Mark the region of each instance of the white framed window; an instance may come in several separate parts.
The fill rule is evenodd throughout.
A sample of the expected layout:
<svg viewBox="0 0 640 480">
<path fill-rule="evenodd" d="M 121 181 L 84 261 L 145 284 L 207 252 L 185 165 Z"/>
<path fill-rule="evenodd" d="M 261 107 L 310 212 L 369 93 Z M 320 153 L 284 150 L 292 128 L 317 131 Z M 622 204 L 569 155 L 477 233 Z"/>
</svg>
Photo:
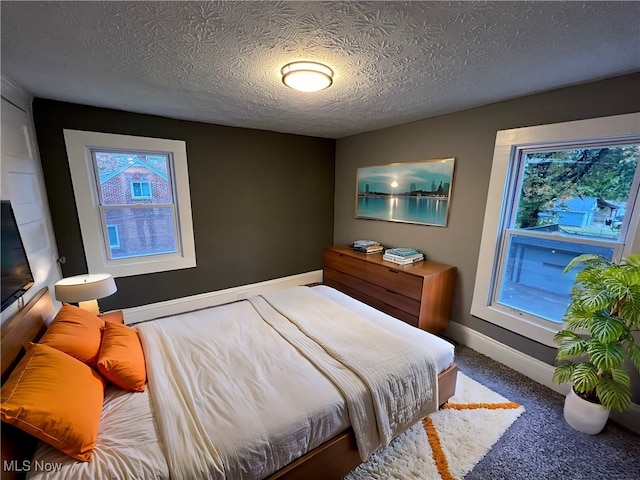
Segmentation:
<svg viewBox="0 0 640 480">
<path fill-rule="evenodd" d="M 64 129 L 64 133 L 72 180 L 89 273 L 99 272 L 108 273 L 118 277 L 195 267 L 196 262 L 185 142 L 181 141 Z"/>
<path fill-rule="evenodd" d="M 636 249 L 640 214 L 640 113 L 500 131 L 497 135 L 471 311 L 473 315 L 546 345 L 555 346 L 553 335 L 562 328 L 562 321 L 577 270 L 564 273 L 564 269 L 571 259 L 582 253 L 594 253 L 618 261 Z"/>
<path fill-rule="evenodd" d="M 120 240 L 118 226 L 116 225 L 107 225 L 107 231 L 109 239 L 109 245 L 110 249 L 115 249 L 120 248 Z"/>
<path fill-rule="evenodd" d="M 152 190 L 151 183 L 147 181 L 132 181 L 130 186 L 131 188 L 131 195 L 132 199 L 152 199 Z"/>
</svg>

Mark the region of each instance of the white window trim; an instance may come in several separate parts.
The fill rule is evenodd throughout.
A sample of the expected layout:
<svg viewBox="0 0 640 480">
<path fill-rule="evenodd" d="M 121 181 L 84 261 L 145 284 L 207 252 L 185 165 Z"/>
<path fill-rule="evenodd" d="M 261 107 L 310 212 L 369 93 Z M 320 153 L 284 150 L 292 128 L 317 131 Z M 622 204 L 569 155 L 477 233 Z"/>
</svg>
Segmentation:
<svg viewBox="0 0 640 480">
<path fill-rule="evenodd" d="M 537 321 L 525 317 L 519 310 L 499 308 L 491 305 L 495 258 L 499 251 L 500 229 L 507 211 L 503 199 L 509 188 L 513 154 L 517 148 L 560 142 L 573 142 L 590 141 L 594 139 L 623 140 L 640 136 L 640 112 L 623 115 L 499 131 L 497 133 L 477 269 L 471 309 L 473 315 L 548 346 L 557 347 L 552 338 L 563 325 L 543 320 Z M 640 217 L 640 208 L 633 208 L 627 235 L 627 241 L 622 252 L 623 257 L 638 251 L 640 243 L 638 225 Z"/>
<path fill-rule="evenodd" d="M 186 151 L 186 143 L 182 141 L 64 129 L 64 135 L 85 252 L 89 273 L 110 273 L 115 277 L 121 277 L 195 267 L 196 263 Z M 109 246 L 101 221 L 91 154 L 92 149 L 101 148 L 134 151 L 171 153 L 173 162 L 179 238 L 177 243 L 182 247 L 179 253 L 108 260 L 107 253 Z"/>
</svg>

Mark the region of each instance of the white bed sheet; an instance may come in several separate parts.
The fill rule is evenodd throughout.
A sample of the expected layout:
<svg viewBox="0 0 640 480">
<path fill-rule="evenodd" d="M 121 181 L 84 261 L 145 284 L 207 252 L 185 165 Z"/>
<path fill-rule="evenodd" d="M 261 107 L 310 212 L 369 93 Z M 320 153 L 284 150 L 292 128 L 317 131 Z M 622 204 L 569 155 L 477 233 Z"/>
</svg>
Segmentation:
<svg viewBox="0 0 640 480">
<path fill-rule="evenodd" d="M 129 393 L 110 386 L 106 393 L 97 445 L 91 462 L 77 462 L 46 445 L 40 445 L 33 460 L 40 462 L 58 462 L 63 465 L 57 473 L 30 472 L 29 479 L 43 479 L 147 478 L 160 479 L 169 478 L 169 470 L 164 455 L 148 387 L 144 393 Z M 286 348 L 284 356 L 266 364 L 263 359 L 250 355 L 246 356 L 247 365 L 263 365 L 258 374 L 262 382 L 270 376 L 280 388 L 286 388 L 283 372 L 290 372 L 293 367 L 307 379 L 303 385 L 299 381 L 291 382 L 292 390 L 286 393 L 288 400 L 280 408 L 270 409 L 260 406 L 270 428 L 274 428 L 287 446 L 299 456 L 347 428 L 348 422 L 344 400 L 312 365 L 289 356 L 295 353 Z M 316 285 L 315 291 L 355 311 L 380 326 L 430 349 L 436 361 L 438 372 L 453 364 L 454 346 L 442 339 L 417 329 L 353 299 L 330 287 Z M 250 316 L 244 319 L 254 327 L 237 321 L 240 306 L 249 302 L 231 304 L 169 317 L 139 325 L 142 330 L 145 326 L 178 323 L 183 328 L 191 321 L 209 321 L 220 322 L 220 328 L 232 330 L 241 337 L 255 327 Z M 251 341 L 261 343 L 267 330 L 257 327 L 261 333 Z M 258 463 L 267 460 L 264 453 L 257 453 Z M 273 466 L 266 465 L 263 472 L 272 472 Z M 245 370 L 251 382 L 251 368 Z M 320 403 L 325 411 L 318 411 Z M 235 360 L 243 361 L 240 354 Z M 319 393 L 323 401 L 318 403 Z"/>
<path fill-rule="evenodd" d="M 144 392 L 136 393 L 128 392 L 110 384 L 106 389 L 96 446 L 90 462 L 76 461 L 45 443 L 40 443 L 34 455 L 27 478 L 38 480 L 83 480 L 158 479 L 169 479 L 169 471 L 157 430 L 157 425 L 154 418 L 154 411 L 148 388 Z M 52 472 L 47 469 L 57 469 Z"/>
</svg>

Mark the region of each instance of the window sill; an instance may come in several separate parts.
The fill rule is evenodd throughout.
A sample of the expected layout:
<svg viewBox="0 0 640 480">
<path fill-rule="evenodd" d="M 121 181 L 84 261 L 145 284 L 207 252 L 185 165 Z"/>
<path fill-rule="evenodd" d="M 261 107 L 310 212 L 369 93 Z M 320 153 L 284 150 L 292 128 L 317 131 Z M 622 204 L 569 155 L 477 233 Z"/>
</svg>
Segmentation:
<svg viewBox="0 0 640 480">
<path fill-rule="evenodd" d="M 472 315 L 515 333 L 523 336 L 542 344 L 550 347 L 557 348 L 557 344 L 553 341 L 553 337 L 562 328 L 562 324 L 552 322 L 534 318 L 514 309 L 509 309 L 505 307 L 498 307 L 486 305 L 482 306 L 476 305 L 474 300 L 471 310 Z"/>
</svg>

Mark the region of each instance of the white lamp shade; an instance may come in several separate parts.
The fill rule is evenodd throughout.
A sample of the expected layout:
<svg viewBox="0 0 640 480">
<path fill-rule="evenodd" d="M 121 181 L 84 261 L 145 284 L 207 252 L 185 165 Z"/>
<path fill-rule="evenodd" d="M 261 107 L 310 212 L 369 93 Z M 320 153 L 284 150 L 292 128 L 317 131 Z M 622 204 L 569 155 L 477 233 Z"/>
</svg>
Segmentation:
<svg viewBox="0 0 640 480">
<path fill-rule="evenodd" d="M 117 291 L 116 284 L 111 274 L 85 274 L 64 278 L 55 283 L 55 296 L 58 301 L 74 303 L 99 299 L 111 295 Z"/>
</svg>

